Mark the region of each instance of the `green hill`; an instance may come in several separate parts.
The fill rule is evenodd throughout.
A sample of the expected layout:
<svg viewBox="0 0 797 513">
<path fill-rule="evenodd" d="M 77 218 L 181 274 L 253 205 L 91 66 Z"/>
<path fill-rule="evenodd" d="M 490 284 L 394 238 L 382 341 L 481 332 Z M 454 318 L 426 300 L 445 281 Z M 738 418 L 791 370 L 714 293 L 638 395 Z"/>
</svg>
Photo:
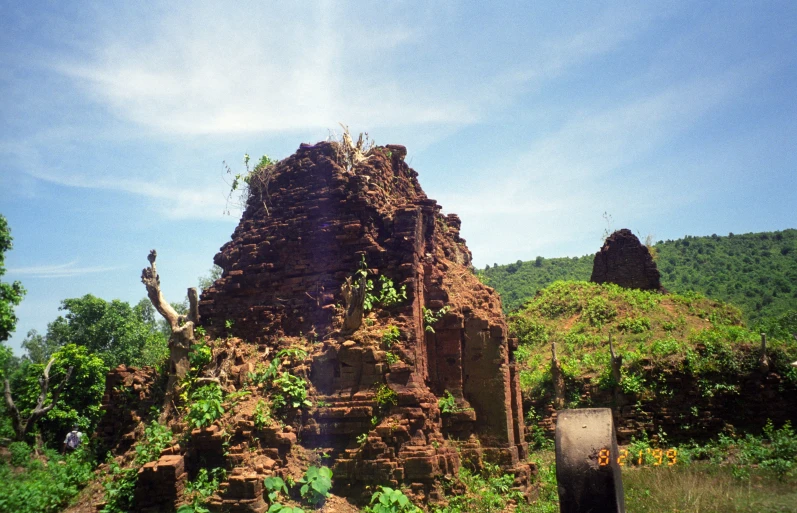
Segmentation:
<svg viewBox="0 0 797 513">
<path fill-rule="evenodd" d="M 751 325 L 768 318 L 780 317 L 791 311 L 797 311 L 797 229 L 789 229 L 781 231 L 722 236 L 715 235 L 700 237 L 687 236 L 682 239 L 662 241 L 655 243 L 656 261 L 662 276 L 661 282 L 668 290 L 678 293 L 697 291 L 711 298 L 734 304 L 741 308 L 745 320 Z M 581 257 L 545 259 L 539 256 L 536 260 L 486 268 L 479 273 L 485 283 L 495 288 L 502 296 L 504 307 L 507 311 L 517 310 L 541 289 L 557 280 L 589 280 L 592 268 L 593 254 Z"/>
</svg>

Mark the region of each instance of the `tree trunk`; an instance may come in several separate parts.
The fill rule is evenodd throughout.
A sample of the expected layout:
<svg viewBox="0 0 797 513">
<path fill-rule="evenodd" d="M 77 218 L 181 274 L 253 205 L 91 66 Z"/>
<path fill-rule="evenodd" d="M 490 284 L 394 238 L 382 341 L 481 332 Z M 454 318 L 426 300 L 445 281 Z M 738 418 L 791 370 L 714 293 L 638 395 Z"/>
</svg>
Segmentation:
<svg viewBox="0 0 797 513">
<path fill-rule="evenodd" d="M 759 371 L 764 374 L 768 373 L 770 369 L 770 365 L 769 360 L 766 353 L 766 334 L 761 332 L 761 343 L 759 359 Z"/>
<path fill-rule="evenodd" d="M 622 355 L 616 355 L 614 351 L 613 345 L 612 334 L 609 334 L 609 339 L 610 357 L 612 377 L 615 384 L 615 388 L 619 386 L 622 378 L 621 370 L 622 364 Z"/>
<path fill-rule="evenodd" d="M 558 410 L 564 408 L 565 402 L 565 381 L 561 366 L 556 354 L 556 344 L 554 340 L 552 343 L 552 359 L 551 368 L 554 391 L 554 407 Z"/>
<path fill-rule="evenodd" d="M 171 329 L 169 340 L 170 361 L 169 376 L 166 393 L 168 401 L 175 386 L 190 370 L 189 353 L 191 346 L 195 343 L 194 328 L 199 321 L 198 306 L 198 296 L 196 288 L 189 288 L 187 293 L 189 301 L 189 312 L 187 316 L 179 315 L 164 298 L 160 289 L 160 279 L 156 269 L 157 252 L 153 248 L 148 257 L 151 266 L 142 270 L 141 282 L 145 285 L 149 299 L 157 311 L 164 317 Z"/>
<path fill-rule="evenodd" d="M 366 291 L 366 277 L 365 273 L 358 273 L 355 277 L 356 283 L 353 283 L 352 277 L 348 277 L 341 287 L 341 291 L 344 302 L 345 314 L 344 318 L 343 331 L 349 333 L 356 331 L 361 325 L 364 312 L 364 303 Z"/>
<path fill-rule="evenodd" d="M 50 404 L 45 407 L 49 386 L 49 372 L 53 363 L 56 358 L 51 358 L 45 368 L 41 377 L 39 377 L 40 391 L 36 406 L 27 418 L 22 417 L 12 397 L 12 392 L 8 379 L 4 379 L 4 392 L 5 400 L 12 417 L 12 425 L 15 432 L 15 439 L 18 441 L 23 441 L 26 435 L 39 419 L 45 415 L 55 406 L 61 391 L 71 377 L 74 368 L 70 366 L 62 382 L 52 390 L 52 395 Z"/>
</svg>

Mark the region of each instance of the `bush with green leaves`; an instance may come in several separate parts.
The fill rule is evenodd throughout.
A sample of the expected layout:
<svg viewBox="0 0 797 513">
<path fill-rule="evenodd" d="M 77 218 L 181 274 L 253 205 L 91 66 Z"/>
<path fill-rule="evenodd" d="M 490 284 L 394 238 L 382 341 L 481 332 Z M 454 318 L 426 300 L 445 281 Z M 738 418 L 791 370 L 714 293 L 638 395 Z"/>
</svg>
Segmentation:
<svg viewBox="0 0 797 513">
<path fill-rule="evenodd" d="M 192 345 L 189 355 L 190 366 L 192 370 L 200 370 L 211 362 L 212 358 L 212 347 L 203 340 Z"/>
<path fill-rule="evenodd" d="M 278 375 L 280 364 L 279 358 L 275 358 L 267 365 L 260 363 L 257 364 L 254 372 L 247 372 L 247 380 L 256 386 L 270 382 Z"/>
<path fill-rule="evenodd" d="M 432 333 L 436 333 L 435 332 L 433 325 L 443 318 L 444 315 L 450 310 L 450 306 L 444 306 L 436 312 L 430 309 L 423 307 L 422 309 L 422 313 L 424 321 L 425 331 Z"/>
<path fill-rule="evenodd" d="M 457 406 L 456 399 L 449 390 L 445 390 L 444 396 L 438 399 L 438 406 L 442 414 L 450 414 L 458 412 L 461 409 Z"/>
<path fill-rule="evenodd" d="M 305 513 L 302 508 L 286 505 L 279 502 L 280 496 L 282 495 L 286 497 L 290 494 L 286 484 L 283 479 L 277 476 L 271 476 L 264 479 L 264 485 L 269 504 L 268 513 Z"/>
<path fill-rule="evenodd" d="M 128 513 L 132 508 L 134 500 L 134 495 L 138 471 L 137 467 L 123 468 L 113 460 L 109 464 L 109 470 L 104 480 L 103 485 L 105 492 L 104 498 L 105 503 L 100 513 Z"/>
<path fill-rule="evenodd" d="M 170 446 L 173 438 L 172 432 L 170 428 L 155 421 L 147 426 L 144 431 L 144 437 L 135 445 L 136 457 L 136 464 L 141 465 L 158 459 L 162 451 Z"/>
<path fill-rule="evenodd" d="M 46 464 L 40 459 L 31 457 L 30 452 L 25 452 L 24 444 L 18 443 L 13 447 L 12 458 L 16 460 L 10 465 L 0 461 L 0 511 L 20 513 L 55 513 L 63 510 L 93 476 L 94 463 L 90 451 L 81 448 L 67 455 L 63 456 L 49 449 L 44 449 L 43 454 Z M 22 472 L 11 466 L 24 467 Z"/>
<path fill-rule="evenodd" d="M 288 372 L 282 372 L 279 377 L 273 381 L 272 404 L 275 409 L 281 409 L 287 407 L 295 408 L 306 407 L 312 407 L 312 403 L 307 398 L 307 381 Z"/>
<path fill-rule="evenodd" d="M 375 394 L 375 400 L 378 406 L 382 410 L 386 410 L 392 405 L 394 406 L 398 404 L 398 394 L 386 384 L 380 384 L 377 388 Z"/>
<path fill-rule="evenodd" d="M 310 505 L 317 506 L 321 504 L 329 495 L 329 491 L 332 485 L 332 470 L 327 467 L 322 467 L 310 466 L 307 470 L 303 477 L 299 480 L 301 497 Z"/>
<path fill-rule="evenodd" d="M 208 500 L 218 489 L 220 484 L 226 477 L 226 471 L 222 468 L 214 468 L 209 471 L 205 468 L 201 468 L 198 473 L 194 481 L 187 482 L 185 487 L 186 497 L 189 502 L 179 507 L 176 513 L 210 513 L 210 511 L 206 506 Z"/>
<path fill-rule="evenodd" d="M 270 425 L 272 421 L 271 410 L 266 402 L 261 398 L 257 403 L 254 411 L 252 417 L 256 428 L 261 429 L 265 427 Z"/>
<path fill-rule="evenodd" d="M 401 490 L 379 485 L 378 491 L 373 495 L 369 504 L 365 509 L 365 513 L 422 513 L 422 510 L 413 504 L 409 499 Z"/>
<path fill-rule="evenodd" d="M 223 393 L 221 387 L 215 383 L 209 383 L 192 392 L 191 397 L 191 402 L 186 419 L 192 428 L 204 428 L 209 426 L 224 415 L 224 409 L 222 405 L 223 399 Z"/>
<path fill-rule="evenodd" d="M 394 325 L 389 325 L 382 334 L 381 338 L 381 342 L 384 349 L 391 349 L 394 344 L 400 340 L 401 333 L 398 327 Z"/>
</svg>

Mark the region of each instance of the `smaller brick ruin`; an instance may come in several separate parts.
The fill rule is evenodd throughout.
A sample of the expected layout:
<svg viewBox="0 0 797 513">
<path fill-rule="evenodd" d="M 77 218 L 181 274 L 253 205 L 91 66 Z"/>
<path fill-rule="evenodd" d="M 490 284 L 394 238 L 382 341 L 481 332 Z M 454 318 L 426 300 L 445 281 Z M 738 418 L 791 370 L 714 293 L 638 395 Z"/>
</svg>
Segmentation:
<svg viewBox="0 0 797 513">
<path fill-rule="evenodd" d="M 621 229 L 613 233 L 607 238 L 599 252 L 595 256 L 590 281 L 598 284 L 607 283 L 613 283 L 625 288 L 665 291 L 660 282 L 660 274 L 647 247 L 640 243 L 639 239 L 629 229 Z"/>
</svg>

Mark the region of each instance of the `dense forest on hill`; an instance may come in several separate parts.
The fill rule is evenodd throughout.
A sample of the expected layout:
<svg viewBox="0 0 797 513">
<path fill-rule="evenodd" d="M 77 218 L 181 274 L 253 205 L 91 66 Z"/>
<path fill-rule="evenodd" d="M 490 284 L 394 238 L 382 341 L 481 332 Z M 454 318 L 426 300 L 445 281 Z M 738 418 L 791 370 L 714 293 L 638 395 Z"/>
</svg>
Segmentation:
<svg viewBox="0 0 797 513">
<path fill-rule="evenodd" d="M 797 310 L 797 229 L 788 229 L 783 231 L 705 236 L 701 237 L 687 236 L 681 239 L 660 241 L 653 246 L 663 286 L 672 292 L 681 293 L 696 291 L 709 297 L 731 303 L 741 308 L 746 321 L 751 325 L 770 318 L 780 317 L 790 311 Z M 505 310 L 510 311 L 516 310 L 543 288 L 557 280 L 589 281 L 592 268 L 593 254 L 580 257 L 547 259 L 540 256 L 531 261 L 519 261 L 506 265 L 489 266 L 479 273 L 485 283 L 495 288 L 501 294 Z"/>
</svg>

